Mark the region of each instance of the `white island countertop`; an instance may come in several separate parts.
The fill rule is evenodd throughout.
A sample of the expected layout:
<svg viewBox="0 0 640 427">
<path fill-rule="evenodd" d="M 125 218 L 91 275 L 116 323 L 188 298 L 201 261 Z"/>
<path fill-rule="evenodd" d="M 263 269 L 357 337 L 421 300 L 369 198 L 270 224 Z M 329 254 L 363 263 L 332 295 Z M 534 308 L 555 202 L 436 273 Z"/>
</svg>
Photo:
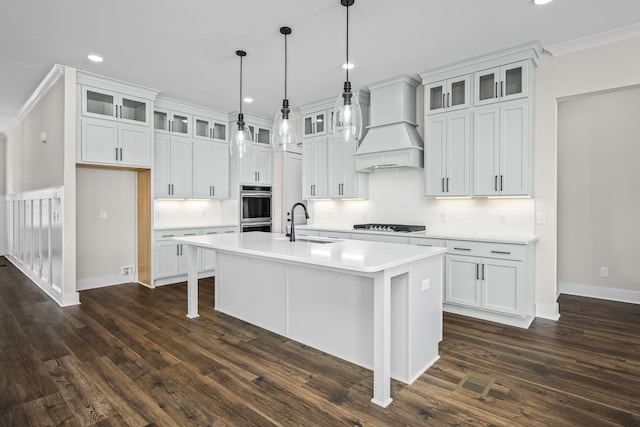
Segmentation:
<svg viewBox="0 0 640 427">
<path fill-rule="evenodd" d="M 258 232 L 248 233 L 234 233 L 219 235 L 211 235 L 180 237 L 173 238 L 178 242 L 216 250 L 256 256 L 283 261 L 288 261 L 339 269 L 370 273 L 380 271 L 446 252 L 444 248 L 434 247 L 427 247 L 353 240 L 315 237 L 299 237 L 294 243 L 282 234 Z"/>
</svg>

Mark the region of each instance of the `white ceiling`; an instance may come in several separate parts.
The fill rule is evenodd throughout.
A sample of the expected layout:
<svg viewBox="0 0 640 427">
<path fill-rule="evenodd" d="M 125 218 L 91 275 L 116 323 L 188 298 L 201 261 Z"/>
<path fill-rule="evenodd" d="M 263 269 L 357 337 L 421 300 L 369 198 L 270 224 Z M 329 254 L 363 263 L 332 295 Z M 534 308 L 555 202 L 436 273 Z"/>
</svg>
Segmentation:
<svg viewBox="0 0 640 427">
<path fill-rule="evenodd" d="M 270 117 L 278 110 L 283 96 L 284 42 L 278 28 L 285 25 L 293 28 L 289 39 L 289 97 L 293 106 L 339 95 L 344 81 L 346 14 L 339 0 L 242 0 L 230 1 L 194 0 L 179 1 L 85 0 L 8 0 L 3 3 L 0 16 L 0 132 L 5 131 L 36 87 L 55 63 L 161 90 L 164 96 L 223 111 L 238 110 L 239 61 L 234 50 L 246 49 L 244 76 L 245 95 L 253 96 L 255 102 L 244 107 L 245 112 Z M 354 89 L 402 74 L 415 74 L 457 61 L 536 40 L 545 47 L 640 23 L 640 0 L 557 0 L 543 7 L 534 6 L 531 0 L 356 0 L 350 11 L 350 59 L 357 67 L 349 73 Z M 106 58 L 102 64 L 94 64 L 85 58 L 88 52 L 98 52 Z"/>
</svg>

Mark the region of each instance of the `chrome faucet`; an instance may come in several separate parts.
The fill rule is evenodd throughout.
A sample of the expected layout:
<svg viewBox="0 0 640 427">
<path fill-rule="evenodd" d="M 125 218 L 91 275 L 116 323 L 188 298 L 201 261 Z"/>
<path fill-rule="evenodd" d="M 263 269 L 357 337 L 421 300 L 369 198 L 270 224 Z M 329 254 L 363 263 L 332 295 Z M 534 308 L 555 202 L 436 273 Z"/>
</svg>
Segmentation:
<svg viewBox="0 0 640 427">
<path fill-rule="evenodd" d="M 301 206 L 304 210 L 305 215 L 306 219 L 310 219 L 309 218 L 308 212 L 306 207 L 303 203 L 299 202 L 296 202 L 292 207 L 290 212 L 291 216 L 291 224 L 290 237 L 290 241 L 293 242 L 295 241 L 295 220 L 294 211 L 297 206 Z"/>
</svg>

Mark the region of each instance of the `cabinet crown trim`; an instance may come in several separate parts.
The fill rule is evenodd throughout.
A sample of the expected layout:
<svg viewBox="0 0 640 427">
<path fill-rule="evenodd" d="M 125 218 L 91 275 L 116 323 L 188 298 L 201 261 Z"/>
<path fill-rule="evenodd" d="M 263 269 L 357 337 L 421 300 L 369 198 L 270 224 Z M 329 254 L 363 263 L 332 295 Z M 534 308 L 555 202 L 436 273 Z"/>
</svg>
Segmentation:
<svg viewBox="0 0 640 427">
<path fill-rule="evenodd" d="M 98 88 L 120 92 L 151 100 L 155 100 L 160 91 L 156 89 L 150 88 L 95 74 L 78 70 L 77 75 L 76 84 L 91 86 Z"/>
<path fill-rule="evenodd" d="M 419 74 L 422 79 L 423 84 L 435 82 L 459 75 L 468 74 L 490 68 L 496 67 L 515 62 L 526 60 L 532 60 L 534 65 L 537 65 L 537 60 L 540 56 L 543 50 L 539 41 L 535 41 L 507 49 L 498 51 L 464 60 L 423 72 Z"/>
</svg>

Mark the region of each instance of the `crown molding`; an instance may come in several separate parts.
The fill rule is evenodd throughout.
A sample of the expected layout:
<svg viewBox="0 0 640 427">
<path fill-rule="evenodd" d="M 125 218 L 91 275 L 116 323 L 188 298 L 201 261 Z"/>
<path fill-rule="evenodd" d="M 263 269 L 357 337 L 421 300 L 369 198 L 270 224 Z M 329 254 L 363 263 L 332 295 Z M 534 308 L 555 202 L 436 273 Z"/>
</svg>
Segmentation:
<svg viewBox="0 0 640 427">
<path fill-rule="evenodd" d="M 42 100 L 55 84 L 64 74 L 65 67 L 55 63 L 54 65 L 25 103 L 18 113 L 9 129 L 13 129 L 19 123 L 24 120 L 34 107 Z"/>
<path fill-rule="evenodd" d="M 566 42 L 545 47 L 544 50 L 548 52 L 555 57 L 613 43 L 633 38 L 640 37 L 640 24 L 634 24 L 628 26 L 588 36 Z"/>
</svg>

